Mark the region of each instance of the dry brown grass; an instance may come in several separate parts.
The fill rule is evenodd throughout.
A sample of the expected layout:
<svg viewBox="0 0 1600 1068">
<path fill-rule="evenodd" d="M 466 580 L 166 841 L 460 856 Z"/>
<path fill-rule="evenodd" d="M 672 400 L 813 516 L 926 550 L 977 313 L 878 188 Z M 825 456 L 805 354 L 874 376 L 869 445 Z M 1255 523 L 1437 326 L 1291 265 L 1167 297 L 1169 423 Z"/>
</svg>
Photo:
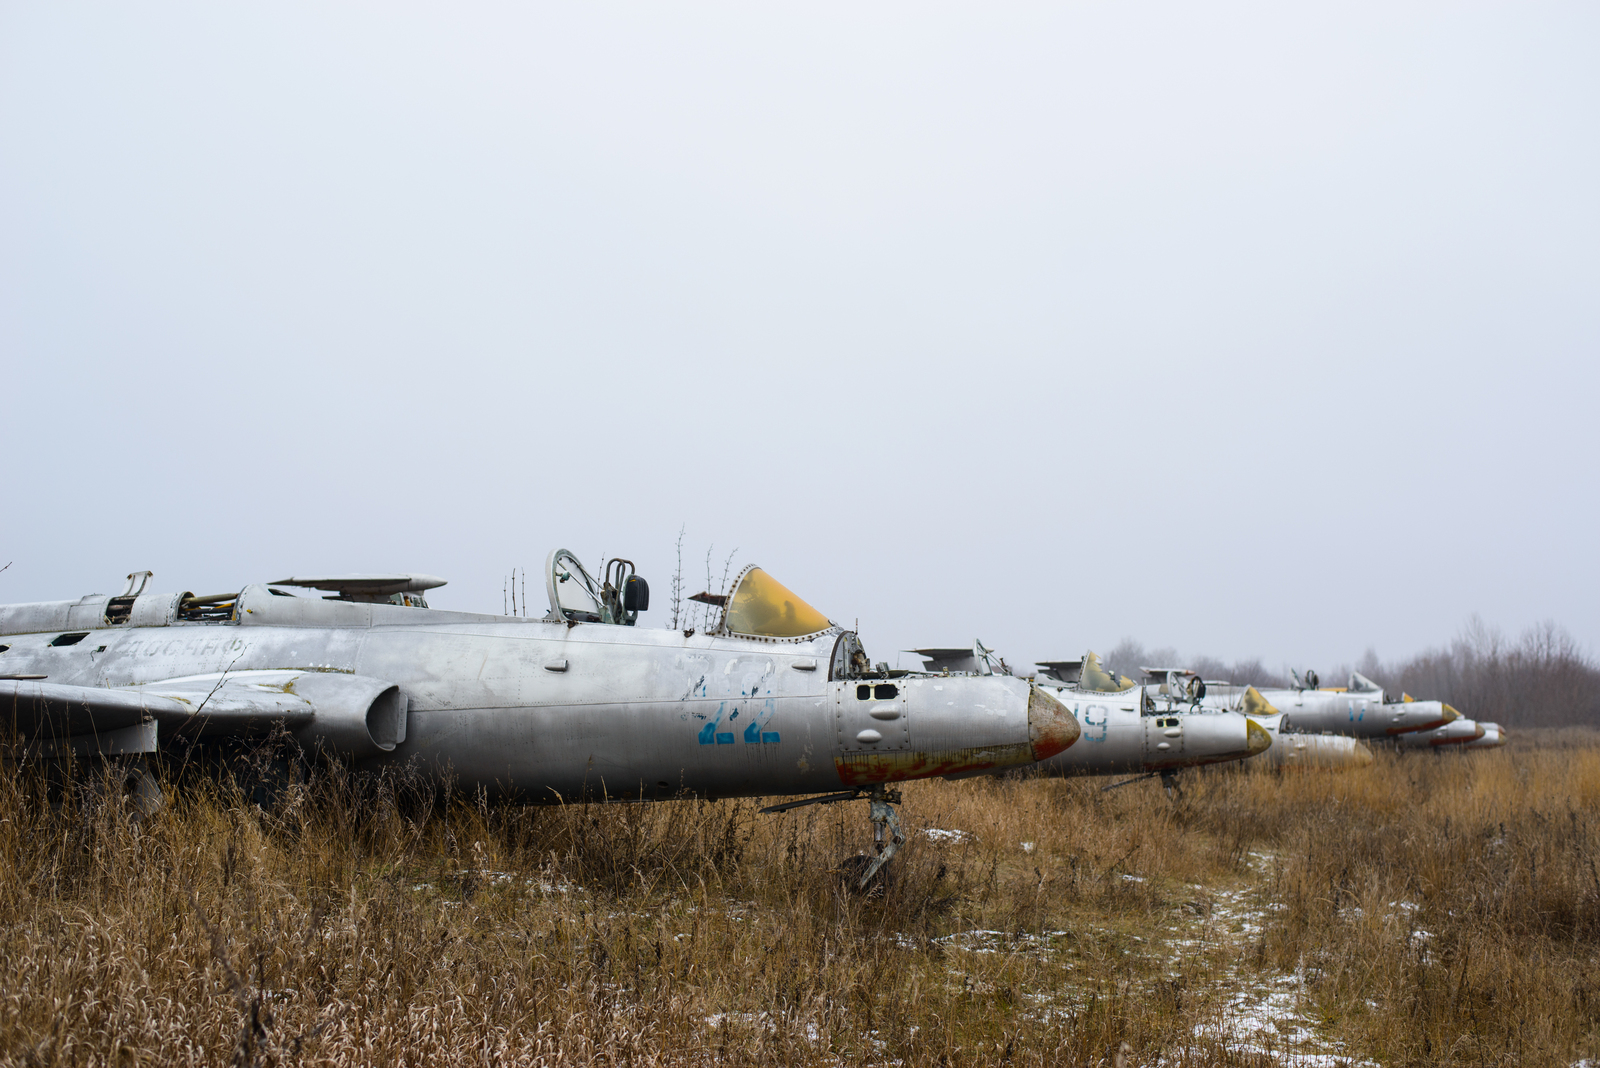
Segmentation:
<svg viewBox="0 0 1600 1068">
<path fill-rule="evenodd" d="M 1577 738 L 1546 748 L 1521 739 L 1517 749 L 1469 754 L 1391 756 L 1355 772 L 1221 772 L 1195 777 L 1176 806 L 1150 782 L 1103 794 L 1100 782 L 1021 779 L 908 784 L 902 813 L 913 833 L 884 896 L 852 896 L 828 870 L 869 841 L 864 803 L 760 816 L 753 801 L 490 810 L 463 798 L 434 806 L 328 774 L 270 816 L 220 790 L 185 793 L 143 821 L 115 803 L 53 812 L 28 774 L 0 782 L 0 1057 L 13 1064 L 259 1064 L 1108 1064 L 1124 1042 L 1129 1065 L 1261 1065 L 1316 1051 L 1391 1064 L 1564 1064 L 1599 1051 L 1600 749 Z"/>
</svg>

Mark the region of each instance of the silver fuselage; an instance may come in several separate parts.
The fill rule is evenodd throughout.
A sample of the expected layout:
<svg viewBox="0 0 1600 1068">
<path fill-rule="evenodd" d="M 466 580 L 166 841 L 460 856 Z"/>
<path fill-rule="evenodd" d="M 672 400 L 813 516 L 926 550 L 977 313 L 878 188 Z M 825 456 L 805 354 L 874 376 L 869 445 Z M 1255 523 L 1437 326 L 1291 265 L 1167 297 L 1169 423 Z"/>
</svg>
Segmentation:
<svg viewBox="0 0 1600 1068">
<path fill-rule="evenodd" d="M 1436 728 L 1405 734 L 1395 740 L 1401 749 L 1437 749 L 1447 747 L 1461 747 L 1487 737 L 1486 727 L 1471 719 L 1461 718 Z M 1495 732 L 1498 739 L 1498 727 Z"/>
<path fill-rule="evenodd" d="M 1359 738 L 1387 738 L 1410 732 L 1443 726 L 1453 717 L 1439 701 L 1384 701 L 1382 691 L 1354 692 L 1307 689 L 1259 689 L 1261 696 L 1286 717 L 1281 730 L 1312 734 L 1330 733 Z M 1234 708 L 1245 688 L 1213 685 L 1203 702 L 1210 707 Z"/>
<path fill-rule="evenodd" d="M 1252 715 L 1252 719 L 1269 732 L 1272 738 L 1271 748 L 1256 758 L 1255 762 L 1274 767 L 1352 768 L 1370 765 L 1374 759 L 1371 751 L 1362 739 L 1340 734 L 1313 734 L 1283 729 L 1286 717 L 1280 713 L 1272 715 Z"/>
<path fill-rule="evenodd" d="M 1266 749 L 1271 743 L 1258 727 L 1253 736 L 1249 717 L 1230 711 L 1192 712 L 1165 698 L 1155 698 L 1155 712 L 1142 715 L 1140 688 L 1120 692 L 1087 691 L 1041 678 L 1038 682 L 1071 710 L 1083 730 L 1076 745 L 1039 763 L 1042 770 L 1062 775 L 1095 775 L 1161 771 L 1245 759 Z"/>
<path fill-rule="evenodd" d="M 1507 733 L 1499 724 L 1485 721 L 1478 721 L 1479 725 L 1484 731 L 1483 735 L 1462 745 L 1463 749 L 1486 749 L 1499 748 L 1507 743 Z"/>
<path fill-rule="evenodd" d="M 359 679 L 398 690 L 399 723 L 387 738 L 335 734 L 341 754 L 369 766 L 410 764 L 465 787 L 536 800 L 598 796 L 652 798 L 685 793 L 708 796 L 793 794 L 1026 764 L 1070 746 L 1078 727 L 1066 710 L 1023 680 L 1006 677 L 830 678 L 838 630 L 803 640 L 755 639 L 596 623 L 572 623 L 277 595 L 264 586 L 249 586 L 240 594 L 232 621 L 178 622 L 163 596 L 140 597 L 127 624 L 100 626 L 107 599 L 0 607 L 0 675 L 47 676 L 42 682 L 11 682 L 10 687 L 51 686 L 165 695 L 159 733 L 208 735 L 262 726 L 268 716 L 228 719 L 228 709 L 249 711 L 267 697 L 282 704 Z M 325 715 L 312 696 L 304 720 L 314 732 Z M 89 632 L 72 646 L 51 645 L 67 631 Z M 170 708 L 188 708 L 194 723 L 173 717 Z"/>
</svg>

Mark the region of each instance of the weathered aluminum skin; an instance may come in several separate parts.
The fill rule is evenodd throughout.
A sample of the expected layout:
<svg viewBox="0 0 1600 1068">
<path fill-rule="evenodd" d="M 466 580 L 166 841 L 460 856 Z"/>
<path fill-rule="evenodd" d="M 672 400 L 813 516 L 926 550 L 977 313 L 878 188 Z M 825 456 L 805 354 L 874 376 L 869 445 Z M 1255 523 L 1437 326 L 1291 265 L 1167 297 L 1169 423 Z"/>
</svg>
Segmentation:
<svg viewBox="0 0 1600 1068">
<path fill-rule="evenodd" d="M 1308 689 L 1273 689 L 1259 689 L 1260 695 L 1286 717 L 1282 730 L 1311 734 L 1331 733 L 1359 738 L 1389 738 L 1415 731 L 1437 728 L 1456 718 L 1456 713 L 1437 701 L 1386 701 L 1381 690 L 1363 692 Z M 1208 707 L 1235 710 L 1247 687 L 1210 684 L 1202 704 Z"/>
<path fill-rule="evenodd" d="M 1460 747 L 1466 749 L 1482 749 L 1499 748 L 1507 743 L 1506 731 L 1499 724 L 1480 720 L 1479 724 L 1485 732 L 1481 737 L 1465 743 Z"/>
<path fill-rule="evenodd" d="M 1251 715 L 1252 719 L 1270 734 L 1273 743 L 1266 752 L 1255 758 L 1257 762 L 1277 767 L 1351 768 L 1370 765 L 1374 758 L 1365 742 L 1355 737 L 1333 734 L 1313 734 L 1283 729 L 1284 715 L 1279 714 Z"/>
<path fill-rule="evenodd" d="M 1270 735 L 1248 717 L 1238 712 L 1184 712 L 1171 710 L 1148 714 L 1140 713 L 1141 693 L 1137 688 L 1121 692 L 1085 691 L 1044 681 L 1043 685 L 1073 712 L 1083 731 L 1077 744 L 1039 764 L 1043 769 L 1062 775 L 1098 775 L 1160 771 L 1247 759 L 1271 747 Z"/>
<path fill-rule="evenodd" d="M 1396 740 L 1399 747 L 1408 750 L 1466 746 L 1489 736 L 1487 727 L 1473 720 L 1460 718 L 1435 729 L 1416 732 L 1400 736 Z M 1498 727 L 1495 733 L 1498 739 Z"/>
<path fill-rule="evenodd" d="M 1076 739 L 1079 727 L 1066 708 L 1022 679 L 913 677 L 894 680 L 894 699 L 857 696 L 885 680 L 829 679 L 837 631 L 803 641 L 774 641 L 617 625 L 482 615 L 277 595 L 260 585 L 241 593 L 232 622 L 174 622 L 177 595 L 141 595 L 132 615 L 159 625 L 105 625 L 106 598 L 0 607 L 0 675 L 46 675 L 45 680 L 0 680 L 0 715 L 25 734 L 82 735 L 154 719 L 163 738 L 176 729 L 214 734 L 255 731 L 278 721 L 368 766 L 410 763 L 465 787 L 534 800 L 595 796 L 649 799 L 685 792 L 707 796 L 794 794 L 1025 764 L 1056 755 Z M 68 630 L 89 632 L 78 644 L 52 648 L 51 641 Z"/>
</svg>

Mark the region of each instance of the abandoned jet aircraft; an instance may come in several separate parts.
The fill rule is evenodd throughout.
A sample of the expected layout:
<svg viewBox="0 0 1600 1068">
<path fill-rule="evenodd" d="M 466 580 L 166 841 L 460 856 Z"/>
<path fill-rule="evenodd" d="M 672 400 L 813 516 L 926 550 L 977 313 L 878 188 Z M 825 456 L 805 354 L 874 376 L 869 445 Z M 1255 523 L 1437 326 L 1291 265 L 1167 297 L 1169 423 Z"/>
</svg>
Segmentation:
<svg viewBox="0 0 1600 1068">
<path fill-rule="evenodd" d="M 699 595 L 721 611 L 709 632 L 636 627 L 649 590 L 628 560 L 612 559 L 597 580 L 567 550 L 555 550 L 544 568 L 550 611 L 539 619 L 429 609 L 423 594 L 444 580 L 420 575 L 299 576 L 226 594 L 146 593 L 149 572 L 137 573 L 121 595 L 0 607 L 0 717 L 38 753 L 136 754 L 267 732 L 280 724 L 301 742 L 366 766 L 408 764 L 492 795 L 525 799 L 771 796 L 834 790 L 877 794 L 894 781 L 1026 764 L 1056 755 L 1077 740 L 1079 726 L 1065 707 L 1041 688 L 1012 677 L 893 678 L 872 668 L 855 633 L 840 628 L 757 566 L 741 570 L 727 595 Z M 295 595 L 292 590 L 324 590 L 326 597 Z"/>
<path fill-rule="evenodd" d="M 1248 686 L 1239 701 L 1240 710 L 1265 729 L 1272 736 L 1272 746 L 1257 760 L 1275 767 L 1301 767 L 1342 768 L 1368 766 L 1373 762 L 1373 753 L 1361 739 L 1345 735 L 1326 733 L 1315 734 L 1286 727 L 1287 717 L 1263 697 L 1255 687 Z"/>
<path fill-rule="evenodd" d="M 1064 775 L 1161 774 L 1168 785 L 1176 769 L 1248 758 L 1271 746 L 1269 734 L 1243 714 L 1211 711 L 1203 715 L 1187 709 L 1187 702 L 1151 697 L 1125 677 L 1115 677 L 1101 666 L 1098 656 L 1090 651 L 1081 661 L 1040 662 L 1034 684 L 1048 689 L 1075 714 L 1082 732 L 1078 744 L 1040 763 L 1041 769 Z M 930 648 L 910 650 L 923 658 L 927 671 L 965 672 L 983 675 L 1010 673 L 1004 662 L 978 641 L 972 648 Z"/>
<path fill-rule="evenodd" d="M 1485 731 L 1482 736 L 1463 744 L 1460 748 L 1469 749 L 1480 749 L 1499 748 L 1507 743 L 1507 733 L 1499 724 L 1485 721 L 1478 721 L 1479 725 Z"/>
<path fill-rule="evenodd" d="M 1407 697 L 1391 700 L 1379 686 L 1358 673 L 1352 673 L 1347 688 L 1318 689 L 1315 674 L 1308 672 L 1303 683 L 1297 675 L 1292 688 L 1262 688 L 1258 693 L 1285 716 L 1281 730 L 1312 734 L 1328 733 L 1361 738 L 1387 738 L 1411 732 L 1436 728 L 1457 719 L 1460 713 L 1438 701 L 1415 701 Z M 1203 702 L 1214 707 L 1235 709 L 1245 687 L 1209 684 Z"/>
<path fill-rule="evenodd" d="M 1080 744 L 1041 763 L 1041 767 L 1057 774 L 1100 775 L 1127 773 L 1161 774 L 1169 785 L 1177 769 L 1247 759 L 1271 748 L 1273 736 L 1250 716 L 1239 712 L 1203 710 L 1184 693 L 1152 693 L 1126 677 L 1107 672 L 1094 652 L 1087 652 L 1081 661 L 1040 662 L 1036 683 L 1055 691 L 1059 700 L 1072 709 L 1082 728 Z"/>
<path fill-rule="evenodd" d="M 1407 733 L 1396 738 L 1397 745 L 1402 749 L 1411 750 L 1424 749 L 1461 748 L 1488 737 L 1487 726 L 1466 718 L 1458 718 L 1442 726 L 1430 730 Z M 1495 734 L 1498 741 L 1499 732 L 1497 727 Z M 1499 742 L 1495 741 L 1488 747 L 1492 747 Z"/>
<path fill-rule="evenodd" d="M 1270 748 L 1254 758 L 1256 762 L 1276 767 L 1296 766 L 1331 768 L 1366 766 L 1374 761 L 1370 749 L 1359 739 L 1343 735 L 1306 733 L 1285 726 L 1286 717 L 1252 686 L 1234 687 L 1230 683 L 1207 682 L 1189 669 L 1145 667 L 1147 693 L 1159 700 L 1163 695 L 1179 702 L 1186 700 L 1198 711 L 1205 710 L 1204 699 L 1209 695 L 1216 699 L 1232 694 L 1230 707 L 1246 716 L 1266 730 L 1272 740 Z"/>
</svg>

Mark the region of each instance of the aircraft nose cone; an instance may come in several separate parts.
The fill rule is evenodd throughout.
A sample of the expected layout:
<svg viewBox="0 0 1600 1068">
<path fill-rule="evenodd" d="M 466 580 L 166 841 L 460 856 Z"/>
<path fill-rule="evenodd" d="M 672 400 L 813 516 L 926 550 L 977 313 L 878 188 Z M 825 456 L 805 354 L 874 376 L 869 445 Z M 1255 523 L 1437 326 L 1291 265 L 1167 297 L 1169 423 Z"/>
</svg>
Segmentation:
<svg viewBox="0 0 1600 1068">
<path fill-rule="evenodd" d="M 1363 743 L 1357 740 L 1352 753 L 1353 762 L 1355 766 L 1362 767 L 1372 765 L 1374 758 L 1371 749 Z"/>
<path fill-rule="evenodd" d="M 1027 708 L 1030 741 L 1035 761 L 1044 760 L 1064 751 L 1079 739 L 1081 727 L 1069 709 L 1039 686 L 1031 685 Z"/>
<path fill-rule="evenodd" d="M 1444 722 L 1449 723 L 1461 718 L 1461 714 L 1447 703 L 1443 707 Z"/>
<path fill-rule="evenodd" d="M 1247 717 L 1247 751 L 1250 756 L 1255 756 L 1269 749 L 1272 744 L 1272 738 L 1269 732 L 1254 720 Z"/>
</svg>

